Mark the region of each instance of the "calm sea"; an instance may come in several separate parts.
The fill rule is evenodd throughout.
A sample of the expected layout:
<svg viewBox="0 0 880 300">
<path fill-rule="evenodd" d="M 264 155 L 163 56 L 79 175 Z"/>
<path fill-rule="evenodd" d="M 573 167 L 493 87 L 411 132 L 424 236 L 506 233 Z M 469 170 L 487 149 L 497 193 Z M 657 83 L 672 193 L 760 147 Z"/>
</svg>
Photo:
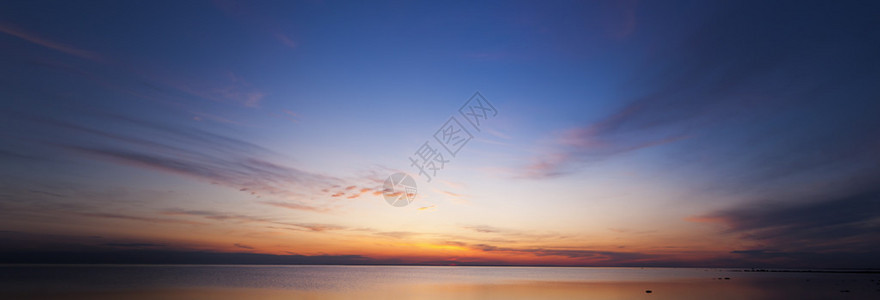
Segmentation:
<svg viewBox="0 0 880 300">
<path fill-rule="evenodd" d="M 438 267 L 416 266 L 224 266 L 163 265 L 147 266 L 115 265 L 95 266 L 0 266 L 0 296 L 18 298 L 71 298 L 94 299 L 131 298 L 141 295 L 145 298 L 190 299 L 201 298 L 341 299 L 355 298 L 372 299 L 527 299 L 627 299 L 650 297 L 654 299 L 782 299 L 830 299 L 880 299 L 880 274 L 742 272 L 738 270 L 682 268 L 563 268 L 541 267 Z"/>
</svg>

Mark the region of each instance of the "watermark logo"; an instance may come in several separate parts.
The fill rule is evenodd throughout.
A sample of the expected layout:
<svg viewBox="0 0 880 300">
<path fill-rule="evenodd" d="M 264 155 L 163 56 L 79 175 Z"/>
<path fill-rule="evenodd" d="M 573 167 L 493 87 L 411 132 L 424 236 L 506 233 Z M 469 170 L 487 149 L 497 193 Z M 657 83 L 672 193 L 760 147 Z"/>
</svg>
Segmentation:
<svg viewBox="0 0 880 300">
<path fill-rule="evenodd" d="M 385 180 L 384 185 L 383 194 L 386 201 L 391 205 L 397 207 L 402 207 L 408 205 L 414 200 L 417 193 L 416 181 L 410 176 L 404 173 L 396 173 L 391 175 Z"/>
<path fill-rule="evenodd" d="M 410 166 L 418 170 L 418 176 L 423 177 L 429 183 L 438 175 L 438 171 L 443 170 L 474 136 L 471 130 L 481 131 L 482 122 L 495 117 L 498 113 L 497 109 L 484 97 L 477 91 L 463 106 L 458 109 L 459 116 L 453 115 L 433 134 L 433 140 L 426 140 L 409 158 Z M 412 177 L 403 173 L 395 173 L 386 180 L 384 195 L 387 202 L 394 206 L 400 207 L 405 206 L 412 202 L 416 195 L 416 183 Z M 462 117 L 466 122 L 458 121 Z M 470 127 L 462 125 L 467 123 Z M 397 184 L 403 184 L 402 188 Z"/>
<path fill-rule="evenodd" d="M 442 146 L 454 157 L 474 136 L 469 132 L 452 116 L 442 127 L 435 132 L 433 136 L 438 143 Z"/>
<path fill-rule="evenodd" d="M 480 120 L 487 120 L 491 117 L 497 116 L 498 110 L 490 103 L 477 91 L 459 110 L 459 112 L 477 131 L 481 131 L 480 127 L 481 125 Z"/>
</svg>

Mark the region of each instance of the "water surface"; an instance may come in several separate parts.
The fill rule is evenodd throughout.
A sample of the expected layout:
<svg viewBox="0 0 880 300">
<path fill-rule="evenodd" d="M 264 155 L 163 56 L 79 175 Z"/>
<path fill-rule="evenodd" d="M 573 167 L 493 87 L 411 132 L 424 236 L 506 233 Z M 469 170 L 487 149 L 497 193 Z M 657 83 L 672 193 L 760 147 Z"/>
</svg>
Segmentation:
<svg viewBox="0 0 880 300">
<path fill-rule="evenodd" d="M 666 268 L 563 268 L 541 267 L 439 267 L 417 266 L 211 266 L 165 265 L 135 266 L 130 265 L 66 266 L 0 266 L 0 297 L 5 298 L 34 299 L 234 299 L 450 299 L 772 299 L 880 299 L 880 274 L 744 272 L 726 269 Z"/>
</svg>

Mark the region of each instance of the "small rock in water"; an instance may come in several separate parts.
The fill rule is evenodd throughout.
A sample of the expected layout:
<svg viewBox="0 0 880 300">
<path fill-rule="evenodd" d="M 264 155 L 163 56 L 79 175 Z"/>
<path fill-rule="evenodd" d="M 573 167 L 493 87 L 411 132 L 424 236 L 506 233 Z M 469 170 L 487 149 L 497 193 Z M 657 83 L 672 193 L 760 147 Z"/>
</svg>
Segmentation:
<svg viewBox="0 0 880 300">
<path fill-rule="evenodd" d="M 730 278 L 729 277 L 725 277 L 724 280 L 730 280 Z"/>
<path fill-rule="evenodd" d="M 646 290 L 645 293 L 652 293 L 652 290 Z"/>
</svg>

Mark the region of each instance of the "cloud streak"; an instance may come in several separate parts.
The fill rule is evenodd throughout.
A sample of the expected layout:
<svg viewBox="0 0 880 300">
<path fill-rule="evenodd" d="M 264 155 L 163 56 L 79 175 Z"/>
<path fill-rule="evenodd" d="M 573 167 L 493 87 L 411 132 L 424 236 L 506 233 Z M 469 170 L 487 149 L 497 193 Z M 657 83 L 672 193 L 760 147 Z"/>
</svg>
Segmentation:
<svg viewBox="0 0 880 300">
<path fill-rule="evenodd" d="M 106 60 L 98 54 L 91 51 L 81 49 L 68 45 L 50 40 L 7 24 L 0 24 L 0 32 L 4 33 L 41 46 L 81 58 L 98 62 L 105 62 Z"/>
<path fill-rule="evenodd" d="M 154 223 L 170 223 L 174 224 L 197 225 L 206 225 L 206 223 L 166 218 L 145 217 L 126 214 L 112 213 L 90 212 L 83 212 L 78 214 L 85 217 L 100 218 L 117 219 L 121 220 L 136 221 Z"/>
<path fill-rule="evenodd" d="M 790 201 L 757 203 L 750 206 L 718 211 L 706 215 L 695 217 L 693 221 L 723 224 L 727 233 L 735 233 L 746 239 L 757 241 L 772 249 L 797 252 L 848 251 L 856 252 L 868 250 L 877 253 L 872 245 L 880 244 L 880 214 L 880 191 L 873 190 L 855 194 L 831 197 L 818 200 L 796 202 Z"/>
<path fill-rule="evenodd" d="M 220 212 L 201 210 L 168 209 L 159 212 L 164 215 L 190 217 L 197 217 L 220 222 L 253 223 L 269 224 L 274 225 L 280 225 L 285 226 L 285 228 L 303 231 L 318 232 L 341 230 L 347 229 L 347 227 L 333 224 L 311 223 L 297 223 L 271 218 L 239 214 L 233 214 Z"/>
<path fill-rule="evenodd" d="M 859 112 L 878 110 L 875 98 L 878 90 L 861 79 L 880 75 L 880 69 L 866 63 L 874 60 L 873 54 L 880 50 L 880 40 L 830 30 L 822 24 L 834 23 L 843 28 L 854 30 L 877 26 L 877 21 L 866 12 L 849 12 L 845 15 L 831 9 L 832 4 L 814 3 L 802 4 L 810 7 L 794 12 L 784 3 L 766 3 L 756 10 L 751 4 L 731 3 L 724 5 L 683 38 L 664 41 L 625 86 L 620 101 L 625 104 L 602 118 L 562 131 L 549 143 L 549 148 L 524 168 L 522 178 L 549 178 L 576 172 L 588 164 L 630 152 L 685 141 L 675 147 L 687 147 L 691 152 L 702 150 L 709 143 L 742 149 L 746 146 L 730 143 L 765 142 L 747 152 L 750 157 L 777 156 L 787 153 L 801 154 L 806 151 L 794 147 L 799 142 L 835 153 L 848 151 L 835 146 L 846 145 L 857 147 L 852 141 L 878 139 L 866 128 L 876 128 L 879 122 L 836 122 L 827 117 L 832 110 L 835 115 L 850 114 L 856 121 L 873 119 Z M 841 138 L 823 134 L 831 130 L 845 133 L 841 145 Z M 827 141 L 810 139 L 809 132 L 820 133 Z M 722 139 L 726 136 L 747 136 L 750 140 Z M 779 135 L 785 135 L 788 139 L 780 142 Z M 843 96 L 848 104 L 840 104 Z M 770 132 L 766 128 L 780 128 Z"/>
<path fill-rule="evenodd" d="M 37 120 L 42 123 L 77 133 L 79 139 L 52 143 L 66 149 L 95 158 L 104 159 L 122 164 L 187 176 L 226 186 L 261 197 L 272 197 L 288 201 L 269 200 L 264 203 L 275 206 L 314 212 L 326 212 L 325 203 L 310 204 L 302 203 L 318 193 L 319 187 L 340 184 L 340 179 L 274 163 L 263 158 L 275 155 L 272 151 L 248 142 L 198 129 L 186 127 L 173 128 L 169 125 L 115 115 L 106 115 L 101 117 L 113 123 L 136 127 L 141 134 L 135 135 L 115 132 L 111 129 L 100 129 L 52 120 Z M 88 134 L 90 138 L 82 137 L 83 133 Z"/>
<path fill-rule="evenodd" d="M 657 257 L 656 255 L 634 252 L 625 252 L 603 251 L 576 249 L 555 249 L 533 248 L 522 248 L 500 247 L 484 244 L 476 244 L 471 247 L 484 252 L 502 252 L 533 255 L 538 257 L 547 256 L 558 256 L 562 257 L 588 260 L 595 264 L 604 263 L 614 265 L 624 265 L 642 261 L 646 261 Z"/>
</svg>

